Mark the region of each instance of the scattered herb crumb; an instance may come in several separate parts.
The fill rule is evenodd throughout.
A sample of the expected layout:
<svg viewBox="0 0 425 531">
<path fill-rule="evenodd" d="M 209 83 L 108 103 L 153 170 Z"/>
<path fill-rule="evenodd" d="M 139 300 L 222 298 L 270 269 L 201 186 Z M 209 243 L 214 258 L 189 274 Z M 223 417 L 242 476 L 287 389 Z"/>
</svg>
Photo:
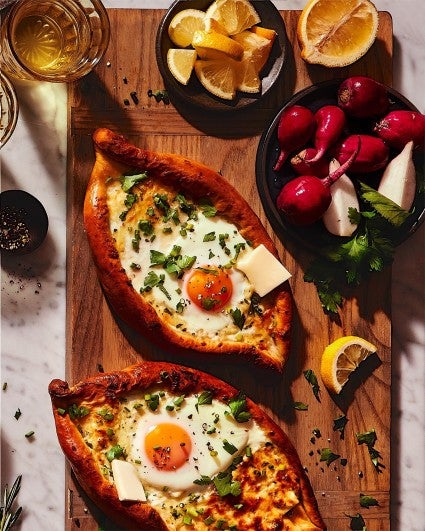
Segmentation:
<svg viewBox="0 0 425 531">
<path fill-rule="evenodd" d="M 102 364 L 98 363 L 97 366 L 97 368 L 98 372 L 103 373 L 104 373 L 104 369 Z"/>
<path fill-rule="evenodd" d="M 133 90 L 130 94 L 130 96 L 136 106 L 139 102 L 139 100 L 136 92 L 134 91 Z"/>
<path fill-rule="evenodd" d="M 329 448 L 323 448 L 321 451 L 320 457 L 320 461 L 322 462 L 326 462 L 327 466 L 329 467 L 331 463 L 340 458 L 340 455 L 335 453 Z"/>
<path fill-rule="evenodd" d="M 28 439 L 34 438 L 33 437 L 35 434 L 36 433 L 32 430 L 28 432 L 25 435 L 25 437 Z"/>
<path fill-rule="evenodd" d="M 348 418 L 344 415 L 340 415 L 340 416 L 333 420 L 333 431 L 339 431 L 340 433 L 340 439 L 344 440 L 345 432 L 345 428 L 348 421 Z"/>
<path fill-rule="evenodd" d="M 6 391 L 8 384 L 7 382 L 4 382 L 2 388 L 3 391 Z"/>
<path fill-rule="evenodd" d="M 22 414 L 21 410 L 18 408 L 14 415 L 14 417 L 16 420 L 20 420 L 19 419 Z"/>
<path fill-rule="evenodd" d="M 123 101 L 124 105 L 129 106 L 130 104 L 130 102 L 126 97 Z"/>
<path fill-rule="evenodd" d="M 358 513 L 357 514 L 352 516 L 350 515 L 346 515 L 347 517 L 351 519 L 350 524 L 350 529 L 354 531 L 367 531 L 367 528 L 364 520 L 362 516 Z"/>
<path fill-rule="evenodd" d="M 311 385 L 313 393 L 316 399 L 320 402 L 320 397 L 319 395 L 320 391 L 320 387 L 318 383 L 317 377 L 312 369 L 309 369 L 303 372 L 303 373 L 308 383 Z"/>
<path fill-rule="evenodd" d="M 379 461 L 382 457 L 379 451 L 374 448 L 374 445 L 377 439 L 376 433 L 374 429 L 370 430 L 370 431 L 362 433 L 357 433 L 356 436 L 358 444 L 366 444 L 368 449 L 371 460 L 377 472 L 380 473 L 382 472 L 381 468 L 385 468 L 385 465 Z"/>
<path fill-rule="evenodd" d="M 168 105 L 170 102 L 169 98 L 168 93 L 165 89 L 159 90 L 154 90 L 149 89 L 147 95 L 148 93 L 148 97 L 154 97 L 157 102 L 163 101 L 165 105 Z"/>
<path fill-rule="evenodd" d="M 123 79 L 123 83 L 125 84 L 128 84 L 128 81 L 126 77 L 124 75 Z"/>
<path fill-rule="evenodd" d="M 308 409 L 308 405 L 302 402 L 293 402 L 293 408 L 300 411 L 307 411 Z"/>
<path fill-rule="evenodd" d="M 360 493 L 360 503 L 361 507 L 368 508 L 374 506 L 379 506 L 379 502 L 373 497 Z"/>
<path fill-rule="evenodd" d="M 314 437 L 319 438 L 321 437 L 321 432 L 319 428 L 314 428 L 312 431 L 312 432 L 314 436 Z"/>
</svg>

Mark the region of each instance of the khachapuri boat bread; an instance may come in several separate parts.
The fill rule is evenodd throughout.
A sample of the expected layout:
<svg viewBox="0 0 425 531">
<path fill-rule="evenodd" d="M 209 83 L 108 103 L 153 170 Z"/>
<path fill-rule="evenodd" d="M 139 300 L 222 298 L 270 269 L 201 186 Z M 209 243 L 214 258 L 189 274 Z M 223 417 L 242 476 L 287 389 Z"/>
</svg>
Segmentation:
<svg viewBox="0 0 425 531">
<path fill-rule="evenodd" d="M 98 129 L 94 134 L 96 158 L 86 194 L 84 208 L 85 228 L 104 293 L 118 316 L 151 340 L 186 351 L 198 351 L 212 355 L 223 354 L 248 358 L 273 369 L 281 370 L 289 354 L 292 313 L 292 298 L 287 280 L 291 275 L 279 261 L 276 248 L 257 216 L 236 190 L 218 173 L 199 163 L 179 155 L 158 153 L 141 149 L 131 144 L 122 136 L 107 129 Z"/>
<path fill-rule="evenodd" d="M 199 531 L 215 529 L 238 530 L 325 530 L 312 489 L 294 448 L 280 427 L 244 394 L 221 380 L 197 370 L 166 362 L 142 362 L 117 372 L 101 373 L 71 387 L 63 380 L 53 380 L 49 386 L 58 439 L 79 483 L 96 505 L 118 525 L 130 530 L 136 529 L 146 531 L 195 529 Z"/>
</svg>

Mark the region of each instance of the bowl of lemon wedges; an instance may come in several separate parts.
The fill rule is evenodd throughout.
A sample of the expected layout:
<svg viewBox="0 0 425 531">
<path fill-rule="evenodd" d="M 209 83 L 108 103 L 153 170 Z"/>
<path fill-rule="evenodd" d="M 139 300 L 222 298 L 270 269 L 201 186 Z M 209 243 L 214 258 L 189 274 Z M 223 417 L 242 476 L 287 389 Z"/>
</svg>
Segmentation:
<svg viewBox="0 0 425 531">
<path fill-rule="evenodd" d="M 278 11 L 270 0 L 179 0 L 174 2 L 161 21 L 156 38 L 156 53 L 157 63 L 170 97 L 175 97 L 188 104 L 207 110 L 231 110 L 243 108 L 255 103 L 271 90 L 280 77 L 285 59 L 287 40 L 284 23 Z"/>
</svg>

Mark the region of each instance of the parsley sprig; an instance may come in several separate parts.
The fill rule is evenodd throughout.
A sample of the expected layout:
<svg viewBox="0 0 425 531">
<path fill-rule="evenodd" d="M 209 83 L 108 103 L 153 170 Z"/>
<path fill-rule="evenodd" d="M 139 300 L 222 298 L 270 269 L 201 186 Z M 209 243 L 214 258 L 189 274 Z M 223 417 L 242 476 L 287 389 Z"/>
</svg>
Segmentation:
<svg viewBox="0 0 425 531">
<path fill-rule="evenodd" d="M 360 285 L 372 273 L 381 271 L 393 261 L 396 244 L 405 223 L 410 218 L 411 214 L 380 194 L 375 190 L 364 183 L 360 183 L 360 196 L 364 210 L 359 211 L 353 208 L 349 208 L 349 217 L 352 222 L 359 225 L 353 236 L 340 243 L 328 246 L 319 257 L 311 263 L 304 276 L 304 280 L 315 284 L 321 304 L 326 312 L 337 313 L 350 289 Z"/>
</svg>

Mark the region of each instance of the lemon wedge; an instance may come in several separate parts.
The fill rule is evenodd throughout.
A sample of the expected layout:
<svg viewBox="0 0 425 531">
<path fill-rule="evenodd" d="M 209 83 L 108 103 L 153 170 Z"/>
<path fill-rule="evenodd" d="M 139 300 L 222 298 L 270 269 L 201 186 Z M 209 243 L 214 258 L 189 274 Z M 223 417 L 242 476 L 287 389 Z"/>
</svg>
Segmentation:
<svg viewBox="0 0 425 531">
<path fill-rule="evenodd" d="M 260 18 L 254 7 L 252 5 L 248 0 L 217 0 L 209 6 L 206 12 L 206 16 L 217 20 L 223 28 L 224 27 L 228 35 L 233 35 L 241 32 L 260 22 Z"/>
<path fill-rule="evenodd" d="M 233 67 L 233 61 L 228 59 L 226 60 L 197 60 L 195 63 L 195 71 L 198 78 L 204 88 L 216 96 L 228 100 L 232 100 L 236 94 L 236 78 L 235 71 Z"/>
<path fill-rule="evenodd" d="M 196 51 L 192 49 L 170 48 L 167 53 L 167 64 L 170 71 L 177 81 L 178 81 L 184 85 L 187 85 L 191 76 L 197 56 Z"/>
<path fill-rule="evenodd" d="M 320 370 L 322 379 L 325 386 L 331 393 L 339 394 L 351 375 L 365 359 L 377 350 L 375 346 L 361 337 L 355 336 L 345 336 L 336 340 L 326 347 L 321 358 L 321 368 Z"/>
<path fill-rule="evenodd" d="M 201 30 L 194 33 L 192 44 L 200 58 L 206 60 L 230 58 L 236 60 L 241 60 L 244 52 L 243 46 L 233 39 L 220 33 L 213 31 L 209 31 L 209 32 Z"/>
<path fill-rule="evenodd" d="M 301 56 L 307 63 L 319 64 L 328 67 L 342 67 L 352 64 L 366 53 L 375 41 L 378 28 L 378 13 L 374 4 L 368 0 L 346 0 L 342 1 L 330 0 L 310 0 L 302 11 L 297 24 L 297 35 L 301 50 Z"/>
<path fill-rule="evenodd" d="M 187 47 L 191 44 L 195 31 L 204 29 L 205 13 L 204 11 L 193 9 L 185 9 L 176 14 L 171 21 L 168 28 L 168 33 L 171 40 L 175 45 L 183 48 Z"/>
</svg>

